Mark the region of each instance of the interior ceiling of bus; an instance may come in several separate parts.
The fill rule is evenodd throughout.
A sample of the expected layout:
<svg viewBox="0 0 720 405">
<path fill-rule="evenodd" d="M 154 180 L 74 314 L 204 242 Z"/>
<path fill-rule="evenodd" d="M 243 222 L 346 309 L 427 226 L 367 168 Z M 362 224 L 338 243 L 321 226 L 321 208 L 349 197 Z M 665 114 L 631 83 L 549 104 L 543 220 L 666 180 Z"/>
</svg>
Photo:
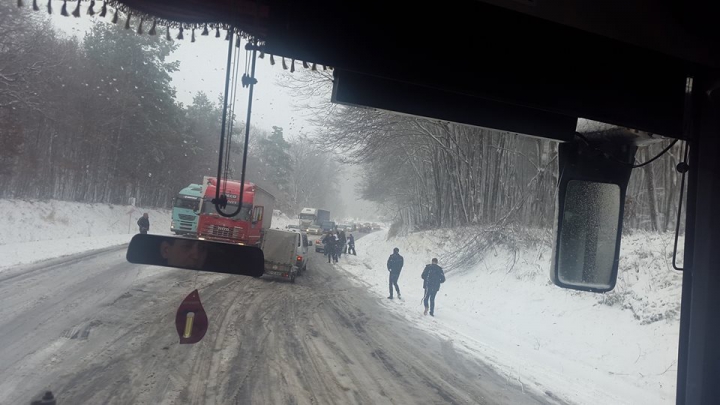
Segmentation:
<svg viewBox="0 0 720 405">
<path fill-rule="evenodd" d="M 231 23 L 263 41 L 265 53 L 335 67 L 334 101 L 562 140 L 572 138 L 578 116 L 665 136 L 681 138 L 687 77 L 701 75 L 720 66 L 719 32 L 711 20 L 719 14 L 698 0 L 672 1 L 633 0 L 581 1 L 501 0 L 450 0 L 428 6 L 389 6 L 387 2 L 372 0 L 362 2 L 266 0 L 260 2 L 223 0 L 122 0 L 129 7 L 175 21 Z"/>
</svg>

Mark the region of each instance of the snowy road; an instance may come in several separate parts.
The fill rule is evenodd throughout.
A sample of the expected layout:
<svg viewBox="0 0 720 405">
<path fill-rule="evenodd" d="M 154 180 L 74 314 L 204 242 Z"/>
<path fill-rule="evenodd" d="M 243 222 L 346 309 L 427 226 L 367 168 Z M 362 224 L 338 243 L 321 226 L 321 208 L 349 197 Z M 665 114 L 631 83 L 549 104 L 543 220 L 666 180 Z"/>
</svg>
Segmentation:
<svg viewBox="0 0 720 405">
<path fill-rule="evenodd" d="M 321 260 L 322 254 L 313 254 L 308 271 L 293 284 L 281 281 L 200 273 L 128 264 L 124 258 L 125 250 L 116 248 L 1 272 L 0 280 L 0 404 L 24 403 L 41 390 L 52 389 L 61 404 L 253 404 L 334 404 L 338 403 L 385 404 L 451 403 L 516 404 L 556 403 L 551 396 L 534 393 L 499 375 L 476 360 L 464 357 L 449 343 L 416 328 L 405 319 L 384 309 L 373 295 L 349 282 L 344 274 Z M 184 297 L 198 287 L 211 326 L 203 340 L 195 345 L 179 345 L 174 324 L 175 310 Z"/>
</svg>

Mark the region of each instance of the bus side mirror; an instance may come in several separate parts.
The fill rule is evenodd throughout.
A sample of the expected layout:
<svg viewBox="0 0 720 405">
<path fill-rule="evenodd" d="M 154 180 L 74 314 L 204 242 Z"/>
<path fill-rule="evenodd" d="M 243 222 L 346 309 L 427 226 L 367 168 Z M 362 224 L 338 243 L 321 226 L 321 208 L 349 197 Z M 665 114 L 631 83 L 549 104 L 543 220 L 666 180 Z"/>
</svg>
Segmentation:
<svg viewBox="0 0 720 405">
<path fill-rule="evenodd" d="M 561 174 L 556 208 L 555 237 L 550 278 L 558 287 L 595 292 L 608 292 L 615 287 L 618 269 L 625 195 L 637 147 L 631 144 L 602 143 L 602 150 L 607 154 L 611 154 L 615 159 L 611 160 L 595 149 L 584 144 L 571 142 L 559 145 L 560 169 Z M 617 159 L 629 162 L 624 164 Z"/>
</svg>

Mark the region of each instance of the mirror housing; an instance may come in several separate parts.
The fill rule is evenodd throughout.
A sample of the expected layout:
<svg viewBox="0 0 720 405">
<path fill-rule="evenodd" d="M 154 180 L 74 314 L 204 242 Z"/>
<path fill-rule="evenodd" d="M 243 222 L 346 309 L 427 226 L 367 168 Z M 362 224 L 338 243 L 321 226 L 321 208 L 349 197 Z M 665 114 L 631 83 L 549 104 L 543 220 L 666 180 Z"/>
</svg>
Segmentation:
<svg viewBox="0 0 720 405">
<path fill-rule="evenodd" d="M 617 278 L 626 189 L 630 176 L 637 146 L 630 141 L 620 142 L 601 138 L 588 138 L 591 143 L 571 142 L 559 144 L 559 161 L 560 175 L 558 197 L 556 206 L 555 237 L 550 275 L 551 281 L 559 287 L 594 292 L 610 292 L 615 286 Z"/>
<path fill-rule="evenodd" d="M 191 270 L 258 277 L 262 276 L 264 272 L 264 254 L 260 248 L 226 243 L 161 235 L 143 234 L 137 234 L 132 239 L 128 247 L 126 258 L 129 263 L 188 269 Z"/>
</svg>

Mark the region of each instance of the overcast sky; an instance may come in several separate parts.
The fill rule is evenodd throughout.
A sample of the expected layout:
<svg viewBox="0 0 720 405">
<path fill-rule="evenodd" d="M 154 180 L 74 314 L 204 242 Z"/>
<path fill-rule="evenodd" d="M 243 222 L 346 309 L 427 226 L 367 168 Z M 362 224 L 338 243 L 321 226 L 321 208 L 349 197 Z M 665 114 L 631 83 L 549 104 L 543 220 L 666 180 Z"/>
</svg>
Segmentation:
<svg viewBox="0 0 720 405">
<path fill-rule="evenodd" d="M 186 31 L 182 41 L 174 40 L 181 46 L 170 56 L 170 60 L 178 60 L 180 64 L 179 71 L 172 74 L 173 84 L 176 88 L 178 101 L 190 105 L 194 95 L 199 91 L 204 91 L 215 102 L 224 91 L 225 74 L 227 59 L 228 42 L 224 40 L 224 31 L 219 38 L 214 38 L 214 31 L 207 37 L 200 35 L 200 31 L 196 29 L 196 42 L 190 42 L 190 32 Z M 253 126 L 270 131 L 273 125 L 282 127 L 287 138 L 303 135 L 312 136 L 316 130 L 308 121 L 309 112 L 296 107 L 291 91 L 279 85 L 279 77 L 287 72 L 282 69 L 280 59 L 276 57 L 276 65 L 271 65 L 267 56 L 263 59 L 257 59 L 256 76 L 258 83 L 255 87 L 251 122 Z M 349 216 L 372 219 L 376 211 L 376 206 L 360 199 L 355 191 L 360 177 L 359 168 L 347 166 L 342 174 L 341 193 Z M 82 38 L 96 20 L 110 21 L 110 11 L 105 19 L 83 15 L 79 18 L 63 17 L 57 12 L 52 14 L 51 21 L 63 32 Z M 244 121 L 247 113 L 248 89 L 239 86 L 235 113 Z M 304 70 L 298 61 L 296 71 Z M 164 28 L 158 32 L 164 40 Z M 240 76 L 244 70 L 244 63 L 240 68 Z M 177 31 L 170 34 L 175 38 Z M 132 26 L 136 29 L 136 23 Z"/>
</svg>

